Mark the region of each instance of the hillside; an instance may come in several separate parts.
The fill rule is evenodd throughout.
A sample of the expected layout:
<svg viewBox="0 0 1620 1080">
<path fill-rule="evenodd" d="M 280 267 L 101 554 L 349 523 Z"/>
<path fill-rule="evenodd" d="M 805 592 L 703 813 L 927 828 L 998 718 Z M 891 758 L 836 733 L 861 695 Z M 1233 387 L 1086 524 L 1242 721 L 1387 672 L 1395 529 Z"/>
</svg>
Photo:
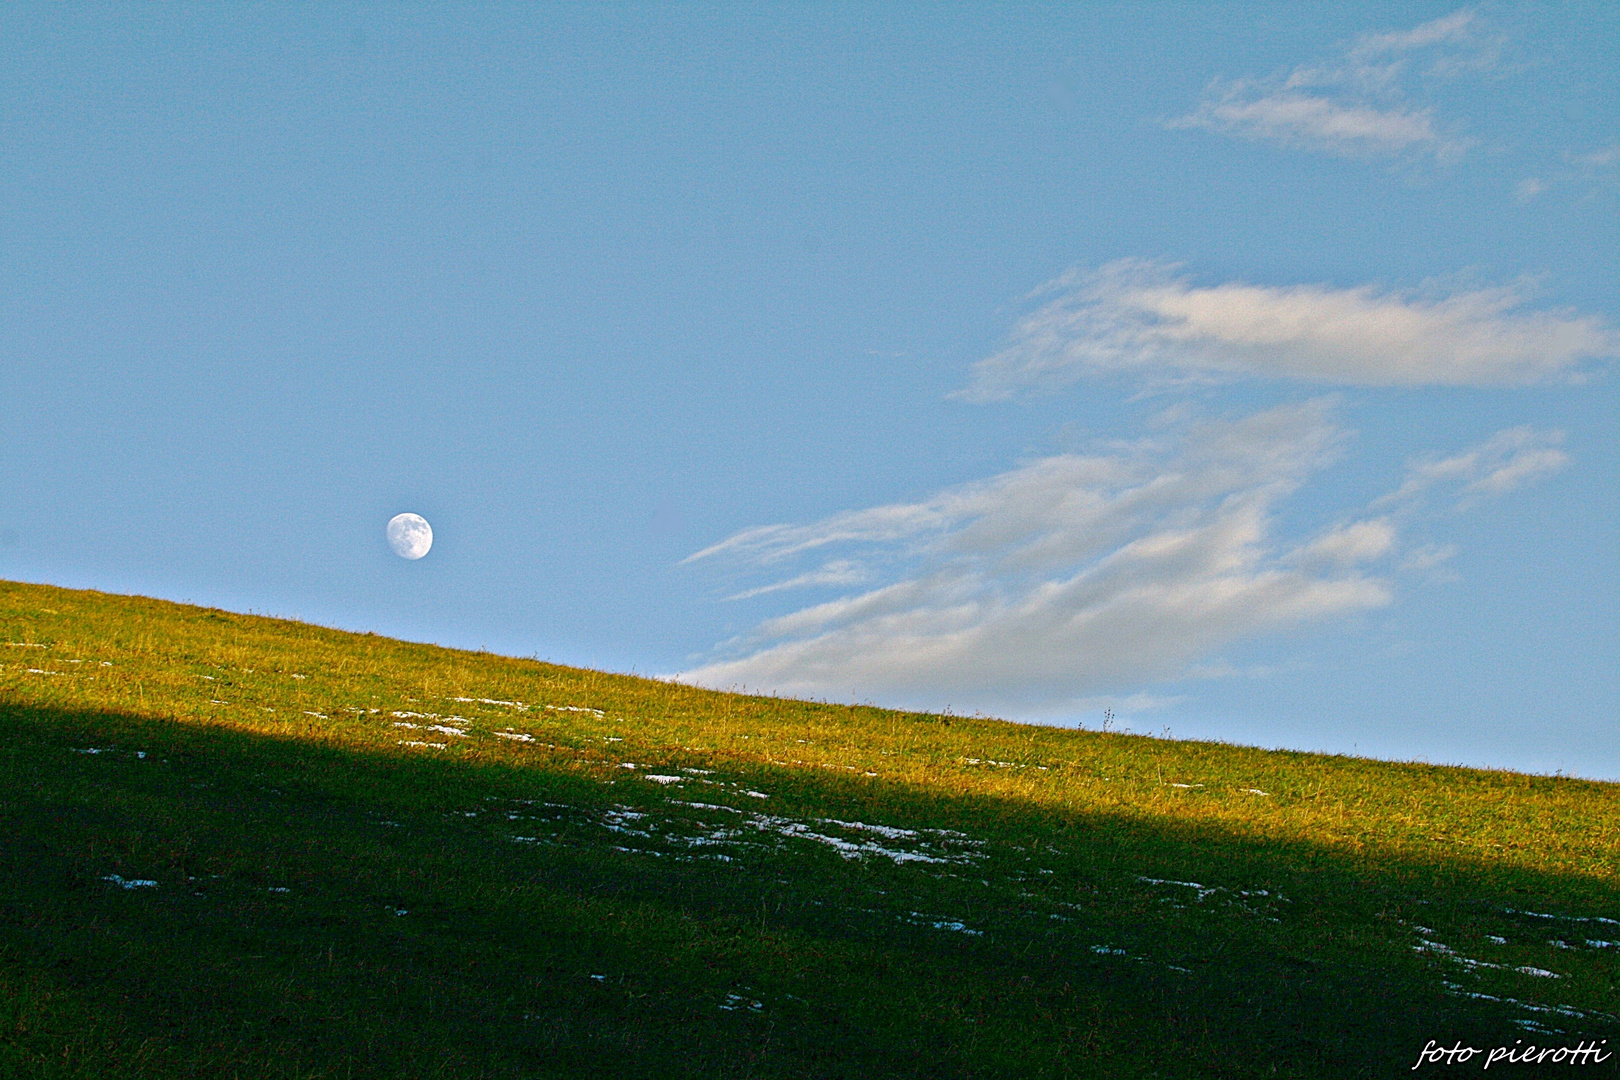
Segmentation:
<svg viewBox="0 0 1620 1080">
<path fill-rule="evenodd" d="M 130 597 L 0 582 L 0 1073 L 7 1076 L 460 1077 L 576 1076 L 723 1077 L 1404 1076 L 1428 1040 L 1484 1047 L 1620 1042 L 1620 785 L 1245 748 L 737 695 Z M 1618 1057 L 1579 1075 L 1614 1075 Z"/>
</svg>

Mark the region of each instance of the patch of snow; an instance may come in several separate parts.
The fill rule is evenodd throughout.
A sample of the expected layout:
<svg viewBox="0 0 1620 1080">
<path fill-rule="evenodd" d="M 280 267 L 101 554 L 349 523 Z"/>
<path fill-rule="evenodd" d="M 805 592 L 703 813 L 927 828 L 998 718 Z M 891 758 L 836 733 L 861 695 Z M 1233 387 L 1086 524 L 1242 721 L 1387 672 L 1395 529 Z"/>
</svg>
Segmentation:
<svg viewBox="0 0 1620 1080">
<path fill-rule="evenodd" d="M 836 825 L 846 828 L 872 832 L 876 833 L 890 839 L 915 839 L 919 834 L 914 830 L 833 819 L 816 819 L 818 823 Z"/>
<path fill-rule="evenodd" d="M 683 783 L 685 778 L 679 776 L 659 774 L 643 774 L 643 779 L 662 785 L 666 785 L 674 783 Z"/>
<path fill-rule="evenodd" d="M 1616 919 L 1599 916 L 1592 916 L 1584 917 L 1543 913 L 1516 909 L 1502 908 L 1503 913 L 1522 915 L 1545 919 L 1558 919 L 1579 922 L 1592 922 L 1620 926 L 1620 919 Z"/>
<path fill-rule="evenodd" d="M 1584 1012 L 1567 1006 L 1533 1004 L 1509 997 L 1498 996 L 1476 991 L 1470 991 L 1454 983 L 1446 982 L 1444 985 L 1449 993 L 1467 998 L 1509 1004 L 1534 1012 L 1554 1014 L 1573 1019 L 1588 1019 L 1595 1015 L 1606 1018 L 1608 1014 Z"/>
<path fill-rule="evenodd" d="M 149 879 L 125 879 L 115 874 L 103 875 L 103 880 L 125 889 L 146 888 L 153 888 L 158 886 L 158 881 Z"/>
<path fill-rule="evenodd" d="M 457 728 L 445 725 L 428 725 L 426 730 L 438 732 L 459 737 L 468 737 L 466 732 Z"/>
<path fill-rule="evenodd" d="M 398 745 L 428 748 L 445 749 L 448 744 L 418 741 L 400 741 Z"/>
<path fill-rule="evenodd" d="M 916 918 L 924 920 L 928 925 L 935 929 L 939 929 L 962 933 L 972 936 L 982 936 L 982 931 L 969 928 L 963 923 L 958 921 L 945 920 L 931 921 L 930 917 L 918 912 L 909 913 Z"/>
<path fill-rule="evenodd" d="M 532 735 L 524 733 L 506 731 L 492 733 L 497 737 L 508 739 L 521 742 L 530 742 L 534 741 Z"/>
<path fill-rule="evenodd" d="M 1197 890 L 1197 900 L 1201 901 L 1207 896 L 1214 893 L 1225 891 L 1222 887 L 1207 887 L 1198 883 L 1176 880 L 1158 879 L 1147 877 L 1138 877 L 1138 881 L 1158 885 L 1168 885 L 1185 887 Z"/>
</svg>

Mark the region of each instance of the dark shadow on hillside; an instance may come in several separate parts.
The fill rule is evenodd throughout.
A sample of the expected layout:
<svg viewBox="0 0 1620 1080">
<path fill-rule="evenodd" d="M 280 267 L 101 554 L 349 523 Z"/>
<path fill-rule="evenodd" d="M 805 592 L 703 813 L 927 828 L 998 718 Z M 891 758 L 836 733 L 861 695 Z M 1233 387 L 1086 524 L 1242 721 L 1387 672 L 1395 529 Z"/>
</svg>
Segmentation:
<svg viewBox="0 0 1620 1080">
<path fill-rule="evenodd" d="M 1380 864 L 1315 844 L 1258 840 L 1197 823 L 1171 824 L 886 786 L 881 825 L 952 828 L 990 840 L 980 861 L 942 866 L 840 858 L 834 851 L 715 860 L 623 851 L 622 830 L 564 824 L 555 835 L 517 844 L 508 823 L 546 803 L 658 813 L 671 805 L 669 791 L 508 765 L 380 754 L 118 714 L 0 705 L 11 743 L 3 760 L 0 953 L 9 1001 L 56 1001 L 1 1038 L 39 1076 L 46 1058 L 86 1062 L 85 1075 L 162 1075 L 503 1076 L 1384 1076 L 1407 1071 L 1428 1039 L 1483 1047 L 1620 1038 L 1594 1001 L 1615 990 L 1616 967 L 1572 949 L 1565 979 L 1527 975 L 1468 956 L 1461 942 L 1510 927 L 1543 932 L 1532 912 L 1620 918 L 1620 893 L 1588 878 L 1412 859 Z M 783 818 L 855 819 L 874 810 L 873 785 L 759 766 L 748 774 L 781 790 L 770 811 Z"/>
</svg>

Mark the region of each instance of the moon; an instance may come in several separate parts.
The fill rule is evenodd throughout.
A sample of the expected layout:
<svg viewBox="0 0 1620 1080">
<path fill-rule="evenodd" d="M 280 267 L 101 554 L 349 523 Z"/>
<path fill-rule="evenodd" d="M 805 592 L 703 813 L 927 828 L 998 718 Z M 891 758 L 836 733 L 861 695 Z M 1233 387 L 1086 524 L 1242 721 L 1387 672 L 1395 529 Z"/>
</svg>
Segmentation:
<svg viewBox="0 0 1620 1080">
<path fill-rule="evenodd" d="M 388 543 L 396 555 L 408 560 L 419 560 L 428 553 L 433 543 L 433 533 L 430 525 L 424 518 L 414 513 L 400 513 L 387 522 L 386 533 Z"/>
</svg>

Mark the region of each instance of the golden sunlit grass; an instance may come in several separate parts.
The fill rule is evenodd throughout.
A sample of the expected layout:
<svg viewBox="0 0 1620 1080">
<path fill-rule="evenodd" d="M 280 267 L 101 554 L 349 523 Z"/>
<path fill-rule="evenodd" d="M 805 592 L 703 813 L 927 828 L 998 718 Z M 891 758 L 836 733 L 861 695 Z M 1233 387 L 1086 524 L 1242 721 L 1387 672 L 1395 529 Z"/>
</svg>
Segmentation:
<svg viewBox="0 0 1620 1080">
<path fill-rule="evenodd" d="M 1620 956 L 1620 785 L 1242 748 L 737 695 L 141 599 L 1 583 L 0 604 L 6 910 L 0 940 L 0 1064 L 20 1075 L 467 1076 L 750 1076 L 1385 1075 L 1409 1067 L 1426 1040 L 1569 1043 L 1612 1036 Z"/>
</svg>

